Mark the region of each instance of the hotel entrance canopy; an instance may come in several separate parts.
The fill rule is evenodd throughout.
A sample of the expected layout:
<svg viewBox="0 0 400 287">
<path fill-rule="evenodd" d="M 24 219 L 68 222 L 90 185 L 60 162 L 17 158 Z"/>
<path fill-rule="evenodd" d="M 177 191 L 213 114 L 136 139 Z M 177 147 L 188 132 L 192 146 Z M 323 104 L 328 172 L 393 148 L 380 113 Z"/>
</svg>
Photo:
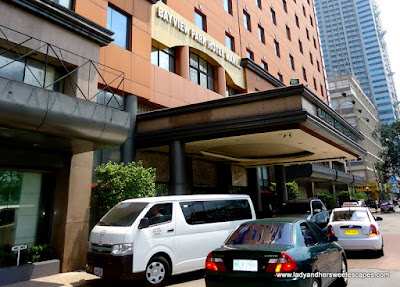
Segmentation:
<svg viewBox="0 0 400 287">
<path fill-rule="evenodd" d="M 241 95 L 185 106 L 160 110 L 138 115 L 137 120 L 136 149 L 168 153 L 169 145 L 172 141 L 180 141 L 185 143 L 185 154 L 194 158 L 201 158 L 214 161 L 235 163 L 247 167 L 252 167 L 270 165 L 287 165 L 323 161 L 358 158 L 367 152 L 357 143 L 364 136 L 353 127 L 303 85 L 297 85 Z"/>
</svg>

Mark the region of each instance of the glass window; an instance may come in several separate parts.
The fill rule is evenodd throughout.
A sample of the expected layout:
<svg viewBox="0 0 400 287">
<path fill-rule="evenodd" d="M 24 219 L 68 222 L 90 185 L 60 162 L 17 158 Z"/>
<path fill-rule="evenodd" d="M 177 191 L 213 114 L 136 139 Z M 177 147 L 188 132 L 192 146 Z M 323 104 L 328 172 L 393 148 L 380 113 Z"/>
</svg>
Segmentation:
<svg viewBox="0 0 400 287">
<path fill-rule="evenodd" d="M 5 50 L 0 48 L 0 53 L 4 53 L 0 57 L 0 76 L 16 81 L 21 82 L 38 87 L 42 87 L 51 90 L 60 92 L 64 92 L 64 79 L 59 81 L 60 78 L 65 74 L 59 69 L 48 64 L 45 68 L 45 63 L 40 62 L 28 57 L 21 60 L 15 61 L 19 56 L 15 53 L 10 51 L 5 53 Z M 44 74 L 46 69 L 46 75 Z"/>
<path fill-rule="evenodd" d="M 308 40 L 310 40 L 309 33 L 309 31 L 306 27 L 306 36 Z"/>
<path fill-rule="evenodd" d="M 54 2 L 66 8 L 71 9 L 72 9 L 72 7 L 73 1 L 71 0 L 51 0 Z"/>
<path fill-rule="evenodd" d="M 299 45 L 299 50 L 303 55 L 303 49 L 301 40 L 298 41 Z"/>
<path fill-rule="evenodd" d="M 27 244 L 29 248 L 38 244 L 49 243 L 50 219 L 52 213 L 51 198 L 53 197 L 52 188 L 48 189 L 49 184 L 45 180 L 52 175 L 29 172 L 21 172 L 2 170 L 0 173 L 0 248 L 6 245 L 16 245 Z M 0 262 L 4 264 L 16 265 L 14 260 L 11 262 Z"/>
<path fill-rule="evenodd" d="M 245 11 L 243 11 L 243 16 L 244 26 L 247 30 L 251 31 L 251 24 L 250 15 Z"/>
<path fill-rule="evenodd" d="M 278 73 L 278 80 L 282 82 L 283 84 L 283 75 L 280 73 Z"/>
<path fill-rule="evenodd" d="M 297 27 L 301 28 L 300 27 L 299 24 L 299 20 L 297 15 L 295 15 L 295 20 Z"/>
<path fill-rule="evenodd" d="M 268 71 L 268 64 L 264 61 L 262 61 L 261 64 L 262 68 L 267 71 Z"/>
<path fill-rule="evenodd" d="M 295 66 L 294 59 L 292 55 L 289 55 L 290 62 L 290 66 L 293 71 L 295 71 Z"/>
<path fill-rule="evenodd" d="M 291 42 L 291 33 L 290 29 L 286 24 L 286 33 L 287 37 Z"/>
<path fill-rule="evenodd" d="M 306 70 L 303 66 L 302 70 L 303 74 L 303 78 L 307 83 L 307 77 Z"/>
<path fill-rule="evenodd" d="M 232 0 L 223 0 L 224 10 L 230 14 L 232 14 Z"/>
<path fill-rule="evenodd" d="M 366 211 L 364 210 L 347 210 L 345 211 L 338 211 L 334 212 L 333 219 L 333 221 L 369 221 L 368 215 Z"/>
<path fill-rule="evenodd" d="M 136 219 L 143 210 L 148 204 L 142 202 L 138 203 L 128 202 L 123 203 L 119 203 L 112 208 L 98 223 L 97 225 L 102 226 L 131 226 Z"/>
<path fill-rule="evenodd" d="M 151 63 L 171 72 L 175 72 L 175 49 L 173 48 L 168 48 L 161 50 L 155 47 L 152 47 L 151 58 Z"/>
<path fill-rule="evenodd" d="M 259 41 L 265 44 L 265 39 L 264 30 L 259 24 L 258 27 L 258 35 Z"/>
<path fill-rule="evenodd" d="M 261 0 L 255 0 L 255 3 L 258 8 L 262 9 L 262 5 L 261 7 L 262 3 L 261 5 Z"/>
<path fill-rule="evenodd" d="M 107 29 L 108 29 L 114 32 L 113 36 L 114 40 L 112 43 L 121 47 L 125 49 L 129 49 L 129 21 L 127 16 L 118 11 L 112 7 L 108 6 L 107 23 Z"/>
<path fill-rule="evenodd" d="M 5 50 L 0 48 L 0 76 L 5 78 L 19 82 L 23 82 L 25 64 L 23 60 L 15 61 L 18 57 L 17 53 L 11 52 L 4 53 Z"/>
<path fill-rule="evenodd" d="M 254 54 L 251 50 L 247 49 L 246 50 L 246 54 L 247 58 L 252 59 L 250 60 L 254 60 Z"/>
<path fill-rule="evenodd" d="M 122 110 L 124 110 L 124 99 L 122 96 L 115 93 L 112 93 L 109 91 L 98 89 L 97 97 L 96 102 L 103 105 L 114 108 Z"/>
<path fill-rule="evenodd" d="M 230 50 L 233 51 L 235 51 L 234 46 L 234 38 L 231 36 L 227 34 L 225 34 L 226 47 Z"/>
<path fill-rule="evenodd" d="M 191 52 L 190 53 L 190 79 L 191 81 L 200 85 L 203 87 L 212 90 L 213 92 L 215 88 L 214 85 L 214 67 L 204 59 L 199 56 L 198 55 Z"/>
<path fill-rule="evenodd" d="M 184 202 L 180 203 L 181 208 L 185 218 L 186 222 L 191 225 L 220 222 L 250 219 L 252 218 L 250 206 L 247 200 L 215 200 L 213 201 L 206 201 Z"/>
<path fill-rule="evenodd" d="M 293 239 L 292 224 L 286 223 L 266 223 L 258 224 L 254 223 L 252 224 L 243 224 L 226 240 L 225 245 L 253 245 L 257 244 L 270 245 L 293 245 Z"/>
<path fill-rule="evenodd" d="M 204 15 L 197 10 L 195 10 L 195 18 L 194 16 L 195 24 L 196 26 L 204 31 L 206 31 L 206 19 L 205 15 Z"/>
<path fill-rule="evenodd" d="M 316 244 L 317 242 L 317 241 L 314 234 L 313 233 L 310 228 L 306 223 L 302 223 L 301 225 L 300 223 L 301 232 L 303 236 L 306 246 L 312 246 Z"/>
<path fill-rule="evenodd" d="M 271 8 L 271 20 L 273 24 L 277 25 L 276 16 L 276 15 L 275 11 Z"/>
<path fill-rule="evenodd" d="M 172 219 L 172 203 L 164 203 L 162 204 L 157 204 L 151 207 L 144 217 L 149 219 L 149 222 L 150 226 L 167 222 L 170 222 Z"/>
<path fill-rule="evenodd" d="M 287 5 L 286 0 L 282 0 L 282 3 L 284 11 L 287 13 Z"/>
<path fill-rule="evenodd" d="M 314 63 L 312 53 L 310 52 L 309 54 L 310 58 L 310 62 L 313 66 Z"/>
<path fill-rule="evenodd" d="M 279 44 L 275 39 L 274 42 L 274 47 L 276 56 L 280 57 L 280 48 Z"/>
<path fill-rule="evenodd" d="M 228 97 L 234 95 L 238 93 L 235 89 L 227 85 L 226 86 L 226 96 Z"/>
</svg>

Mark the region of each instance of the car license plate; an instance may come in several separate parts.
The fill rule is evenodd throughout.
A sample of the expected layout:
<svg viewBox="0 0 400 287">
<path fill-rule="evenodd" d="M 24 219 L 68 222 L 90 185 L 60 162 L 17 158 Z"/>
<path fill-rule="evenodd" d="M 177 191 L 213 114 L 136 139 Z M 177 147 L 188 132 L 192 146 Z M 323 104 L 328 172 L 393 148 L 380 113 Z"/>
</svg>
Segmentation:
<svg viewBox="0 0 400 287">
<path fill-rule="evenodd" d="M 358 230 L 345 230 L 345 235 L 359 235 L 359 234 Z"/>
<path fill-rule="evenodd" d="M 96 275 L 100 277 L 103 277 L 103 268 L 95 267 L 94 268 L 94 275 Z"/>
<path fill-rule="evenodd" d="M 234 259 L 233 264 L 233 271 L 244 271 L 257 272 L 258 270 L 258 261 L 256 260 L 240 260 Z"/>
</svg>

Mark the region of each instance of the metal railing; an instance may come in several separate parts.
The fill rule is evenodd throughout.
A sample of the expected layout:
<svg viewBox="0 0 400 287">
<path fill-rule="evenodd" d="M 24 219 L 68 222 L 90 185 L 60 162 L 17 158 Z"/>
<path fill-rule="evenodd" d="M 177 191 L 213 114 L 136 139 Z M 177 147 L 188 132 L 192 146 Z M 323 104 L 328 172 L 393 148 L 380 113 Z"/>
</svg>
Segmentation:
<svg viewBox="0 0 400 287">
<path fill-rule="evenodd" d="M 29 84 L 46 89 L 51 89 L 57 84 L 63 83 L 63 90 L 59 92 L 89 101 L 96 102 L 97 97 L 103 92 L 108 92 L 107 101 L 101 104 L 108 106 L 112 103 L 114 108 L 123 109 L 123 105 L 121 96 L 124 96 L 124 82 L 125 78 L 124 73 L 116 69 L 107 66 L 54 45 L 4 26 L 0 24 L 0 57 L 3 57 L 2 65 L 0 61 L 0 76 L 3 76 L 2 71 L 16 62 L 24 63 L 24 77 L 28 72 L 32 82 Z M 30 66 L 26 64 L 27 59 L 38 61 L 43 65 L 43 79 L 40 79 Z M 56 68 L 60 76 L 51 81 L 47 77 L 50 67 Z M 12 53 L 13 57 L 7 57 Z M 119 103 L 117 107 L 115 103 Z"/>
</svg>

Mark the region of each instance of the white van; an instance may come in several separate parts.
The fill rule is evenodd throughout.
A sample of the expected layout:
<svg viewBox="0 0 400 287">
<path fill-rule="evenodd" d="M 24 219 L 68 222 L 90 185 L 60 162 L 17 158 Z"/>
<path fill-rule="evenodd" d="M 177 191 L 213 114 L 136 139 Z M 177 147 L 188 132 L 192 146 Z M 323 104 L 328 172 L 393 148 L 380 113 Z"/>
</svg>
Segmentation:
<svg viewBox="0 0 400 287">
<path fill-rule="evenodd" d="M 147 286 L 164 286 L 171 275 L 197 270 L 204 269 L 207 254 L 216 248 L 221 246 L 230 233 L 243 222 L 257 218 L 249 195 L 187 195 L 132 199 L 121 202 L 108 212 L 93 229 L 90 233 L 87 271 L 99 276 L 107 278 L 126 279 L 145 279 Z"/>
</svg>

